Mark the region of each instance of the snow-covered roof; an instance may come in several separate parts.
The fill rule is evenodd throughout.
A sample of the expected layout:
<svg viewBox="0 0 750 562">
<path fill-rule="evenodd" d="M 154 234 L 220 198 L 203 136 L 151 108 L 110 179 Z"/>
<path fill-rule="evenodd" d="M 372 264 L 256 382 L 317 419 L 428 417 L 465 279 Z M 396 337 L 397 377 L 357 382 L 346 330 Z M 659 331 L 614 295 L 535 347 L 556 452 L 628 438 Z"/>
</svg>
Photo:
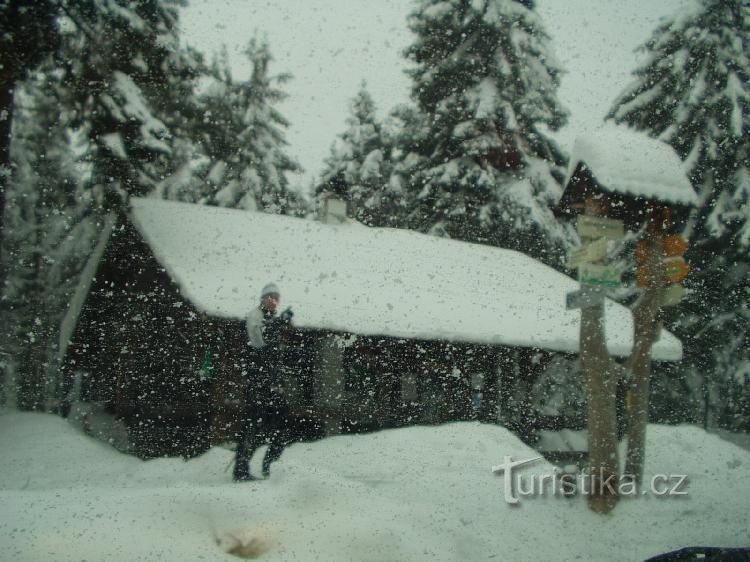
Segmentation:
<svg viewBox="0 0 750 562">
<path fill-rule="evenodd" d="M 694 205 L 698 203 L 697 196 L 687 177 L 682 161 L 668 144 L 649 137 L 645 134 L 622 126 L 606 125 L 594 132 L 577 137 L 574 145 L 566 186 L 580 163 L 585 164 L 601 187 L 609 191 L 673 204 Z"/>
<path fill-rule="evenodd" d="M 523 254 L 514 251 L 438 238 L 405 230 L 366 227 L 353 221 L 337 225 L 283 216 L 150 199 L 133 199 L 131 205 L 133 222 L 158 259 L 179 286 L 183 295 L 204 313 L 241 320 L 258 302 L 261 288 L 272 280 L 281 288 L 281 307 L 292 306 L 295 326 L 371 335 L 535 347 L 568 352 L 578 352 L 580 311 L 566 311 L 565 293 L 578 289 L 578 282 Z M 633 326 L 630 310 L 608 300 L 605 310 L 608 349 L 615 355 L 630 354 Z M 679 360 L 682 354 L 681 342 L 665 331 L 653 348 L 654 359 Z"/>
</svg>

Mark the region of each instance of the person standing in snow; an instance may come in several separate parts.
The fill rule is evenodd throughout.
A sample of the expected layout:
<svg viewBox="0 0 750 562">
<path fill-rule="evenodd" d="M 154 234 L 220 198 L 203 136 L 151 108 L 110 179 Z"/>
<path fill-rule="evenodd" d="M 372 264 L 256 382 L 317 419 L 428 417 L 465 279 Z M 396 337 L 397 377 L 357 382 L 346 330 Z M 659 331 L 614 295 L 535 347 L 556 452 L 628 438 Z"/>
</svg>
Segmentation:
<svg viewBox="0 0 750 562">
<path fill-rule="evenodd" d="M 243 353 L 242 368 L 245 385 L 245 416 L 237 445 L 233 478 L 236 482 L 256 479 L 250 474 L 249 462 L 254 452 L 265 443 L 270 443 L 262 464 L 263 477 L 268 477 L 270 473 L 270 464 L 281 456 L 284 445 L 284 425 L 289 415 L 289 408 L 280 391 L 281 382 L 280 345 L 283 332 L 289 325 L 293 315 L 290 308 L 276 316 L 280 295 L 279 288 L 271 282 L 261 290 L 260 304 L 247 315 L 246 324 L 248 340 Z"/>
</svg>

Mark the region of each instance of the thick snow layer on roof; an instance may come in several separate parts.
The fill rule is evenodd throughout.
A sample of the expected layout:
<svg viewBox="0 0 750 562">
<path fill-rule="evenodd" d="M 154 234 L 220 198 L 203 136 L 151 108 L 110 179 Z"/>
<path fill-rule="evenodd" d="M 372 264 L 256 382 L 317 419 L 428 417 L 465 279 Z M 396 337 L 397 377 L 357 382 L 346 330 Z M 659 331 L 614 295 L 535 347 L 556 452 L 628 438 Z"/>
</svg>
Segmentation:
<svg viewBox="0 0 750 562">
<path fill-rule="evenodd" d="M 577 138 L 570 161 L 568 180 L 580 163 L 584 163 L 602 187 L 610 191 L 673 204 L 694 205 L 699 201 L 688 179 L 682 162 L 672 148 L 665 143 L 649 137 L 645 134 L 620 126 L 606 125 L 594 132 Z"/>
<path fill-rule="evenodd" d="M 183 295 L 201 310 L 212 315 L 241 319 L 258 303 L 262 286 L 273 281 L 281 288 L 281 307 L 292 306 L 295 326 L 372 335 L 536 347 L 567 352 L 578 352 L 580 311 L 566 311 L 565 293 L 578 289 L 578 282 L 518 252 L 443 239 L 405 230 L 369 228 L 354 222 L 335 225 L 276 215 L 147 199 L 132 199 L 132 219 L 157 258 L 179 285 Z M 608 349 L 615 355 L 627 355 L 632 347 L 632 316 L 628 309 L 608 301 L 605 310 Z M 652 349 L 655 359 L 680 360 L 681 343 L 666 331 Z"/>
</svg>

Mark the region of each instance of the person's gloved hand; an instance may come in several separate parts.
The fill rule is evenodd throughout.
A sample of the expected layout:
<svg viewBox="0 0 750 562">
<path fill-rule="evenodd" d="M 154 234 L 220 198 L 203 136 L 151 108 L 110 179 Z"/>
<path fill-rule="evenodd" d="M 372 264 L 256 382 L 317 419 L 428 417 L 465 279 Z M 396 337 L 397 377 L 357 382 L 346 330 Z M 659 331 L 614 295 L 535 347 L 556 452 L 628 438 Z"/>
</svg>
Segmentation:
<svg viewBox="0 0 750 562">
<path fill-rule="evenodd" d="M 281 313 L 279 317 L 282 322 L 287 323 L 291 322 L 292 318 L 293 318 L 294 314 L 291 308 L 287 308 Z"/>
</svg>

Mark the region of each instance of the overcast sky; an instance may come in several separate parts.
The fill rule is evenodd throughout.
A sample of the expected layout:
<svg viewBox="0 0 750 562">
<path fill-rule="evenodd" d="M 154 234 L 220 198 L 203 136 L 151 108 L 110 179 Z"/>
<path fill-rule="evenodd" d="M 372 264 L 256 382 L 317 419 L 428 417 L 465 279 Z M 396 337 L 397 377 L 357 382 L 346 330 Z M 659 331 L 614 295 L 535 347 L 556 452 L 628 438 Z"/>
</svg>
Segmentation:
<svg viewBox="0 0 750 562">
<path fill-rule="evenodd" d="M 238 78 L 248 77 L 251 67 L 241 53 L 256 30 L 267 36 L 274 59 L 270 73 L 290 72 L 294 78 L 285 88 L 290 97 L 278 107 L 291 123 L 287 133 L 290 154 L 297 158 L 305 169 L 303 176 L 289 177 L 293 185 L 305 189 L 317 179 L 332 142 L 344 129 L 350 100 L 365 79 L 382 118 L 397 104 L 408 101 L 410 83 L 404 71 L 407 65 L 401 54 L 413 39 L 405 21 L 415 2 L 411 0 L 211 0 L 190 0 L 190 5 L 181 14 L 182 33 L 186 42 L 208 55 L 227 45 L 233 71 Z M 597 127 L 613 100 L 631 80 L 630 74 L 637 61 L 634 49 L 648 38 L 661 17 L 675 14 L 693 4 L 692 0 L 537 0 L 537 8 L 552 39 L 555 54 L 566 71 L 559 92 L 559 99 L 571 112 L 569 125 L 556 136 L 564 150 L 570 151 L 576 134 Z"/>
</svg>

